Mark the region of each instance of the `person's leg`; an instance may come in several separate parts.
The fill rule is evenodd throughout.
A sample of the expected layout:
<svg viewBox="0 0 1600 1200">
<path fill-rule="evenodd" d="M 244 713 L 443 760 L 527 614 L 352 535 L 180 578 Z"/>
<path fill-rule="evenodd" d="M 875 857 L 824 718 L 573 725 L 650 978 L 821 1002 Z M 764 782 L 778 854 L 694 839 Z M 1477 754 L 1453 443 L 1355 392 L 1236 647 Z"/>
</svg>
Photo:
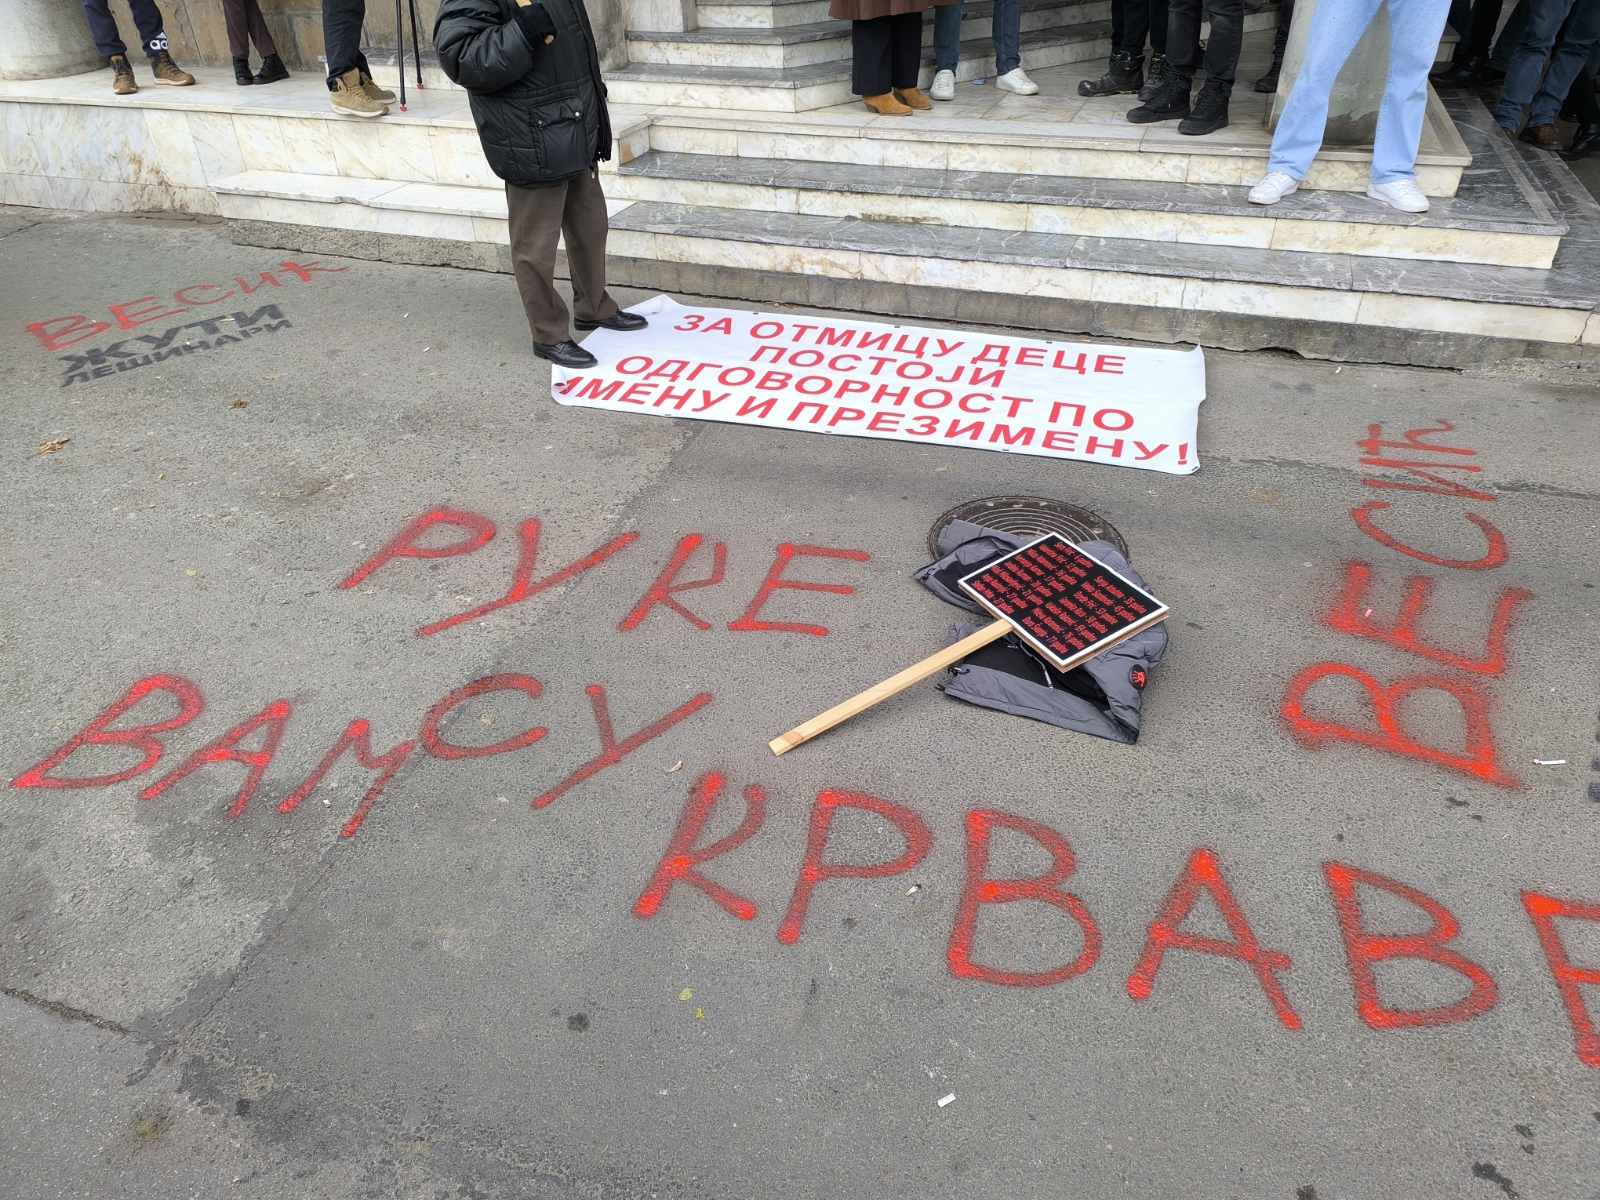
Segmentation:
<svg viewBox="0 0 1600 1200">
<path fill-rule="evenodd" d="M 247 12 L 249 33 L 259 55 L 263 58 L 277 54 L 275 42 L 265 20 L 258 0 L 244 0 Z"/>
<path fill-rule="evenodd" d="M 1149 38 L 1152 51 L 1157 54 L 1165 55 L 1167 50 L 1169 22 L 1169 7 L 1168 0 L 1149 0 L 1148 8 Z"/>
<path fill-rule="evenodd" d="M 1167 59 L 1173 76 L 1185 83 L 1191 82 L 1200 58 L 1200 34 L 1203 0 L 1169 0 L 1168 12 Z"/>
<path fill-rule="evenodd" d="M 365 0 L 322 0 L 325 52 L 330 88 L 335 79 L 353 69 L 364 69 L 365 61 L 360 51 L 360 37 L 365 14 Z"/>
<path fill-rule="evenodd" d="M 1448 12 L 1448 0 L 1388 0 L 1391 29 L 1391 43 L 1388 71 L 1376 129 L 1371 179 L 1375 186 L 1413 177 L 1427 104 L 1428 78 Z"/>
<path fill-rule="evenodd" d="M 1494 42 L 1490 54 L 1490 65 L 1503 73 L 1509 65 L 1510 59 L 1522 37 L 1526 29 L 1529 13 L 1529 0 L 1519 0 Z"/>
<path fill-rule="evenodd" d="M 923 20 L 921 12 L 909 12 L 889 17 L 889 65 L 891 87 L 897 90 L 912 90 L 917 88 L 920 69 Z"/>
<path fill-rule="evenodd" d="M 1210 19 L 1210 30 L 1204 58 L 1207 82 L 1221 85 L 1231 92 L 1242 42 L 1244 11 L 1243 0 L 1207 0 L 1206 9 Z"/>
<path fill-rule="evenodd" d="M 934 16 L 936 70 L 956 70 L 959 60 L 960 35 L 963 15 L 963 4 L 959 2 L 935 8 Z"/>
<path fill-rule="evenodd" d="M 554 267 L 570 183 L 527 188 L 507 183 L 509 236 L 514 277 L 526 312 L 533 342 L 540 345 L 554 345 L 571 339 L 570 316 L 566 304 L 554 287 Z"/>
<path fill-rule="evenodd" d="M 1600 42 L 1592 50 L 1588 61 L 1578 75 L 1568 93 L 1568 103 L 1580 123 L 1587 126 L 1600 125 L 1600 99 L 1596 93 L 1596 80 L 1600 73 Z"/>
<path fill-rule="evenodd" d="M 114 18 L 110 12 L 108 0 L 82 0 L 87 19 L 98 53 L 107 58 L 119 55 L 126 55 L 127 49 L 122 39 Z"/>
<path fill-rule="evenodd" d="M 1514 134 L 1521 126 L 1525 108 L 1533 101 L 1558 34 L 1573 5 L 1573 0 L 1530 0 L 1522 33 L 1511 54 L 1501 96 L 1493 107 L 1494 120 L 1505 130 Z M 1596 0 L 1583 0 L 1588 5 Z"/>
<path fill-rule="evenodd" d="M 249 51 L 249 22 L 245 9 L 246 5 L 245 0 L 221 0 L 230 52 L 231 57 L 236 60 L 247 59 Z"/>
<path fill-rule="evenodd" d="M 169 49 L 162 15 L 154 0 L 129 0 L 129 7 L 140 35 L 142 47 L 147 56 L 153 57 L 160 52 Z"/>
<path fill-rule="evenodd" d="M 1565 100 L 1574 82 L 1585 69 L 1600 40 L 1600 0 L 1578 0 L 1571 13 L 1561 37 L 1553 52 L 1545 78 L 1532 102 L 1529 120 L 1530 125 L 1554 124 L 1558 119 Z"/>
<path fill-rule="evenodd" d="M 562 217 L 562 227 L 574 299 L 573 314 L 577 321 L 600 323 L 613 317 L 621 310 L 606 290 L 606 246 L 609 228 L 605 197 L 596 171 L 589 171 L 568 182 Z"/>
<path fill-rule="evenodd" d="M 1474 60 L 1487 60 L 1498 26 L 1503 7 L 1503 0 L 1474 0 L 1469 28 L 1464 34 L 1461 46 L 1465 48 L 1465 57 Z M 1458 46 L 1458 57 L 1462 56 L 1462 49 Z"/>
<path fill-rule="evenodd" d="M 1306 43 L 1306 55 L 1282 113 L 1272 143 L 1267 171 L 1284 173 L 1296 180 L 1303 180 L 1321 146 L 1325 132 L 1331 87 L 1376 13 L 1381 0 L 1323 0 L 1317 6 Z"/>
<path fill-rule="evenodd" d="M 891 91 L 890 48 L 890 18 L 852 21 L 852 91 L 857 95 L 866 97 L 882 95 Z"/>
<path fill-rule="evenodd" d="M 992 20 L 992 35 L 996 50 L 996 75 L 1003 75 L 1021 66 L 1020 43 L 1020 31 L 1021 9 L 1020 0 L 994 0 Z"/>
</svg>

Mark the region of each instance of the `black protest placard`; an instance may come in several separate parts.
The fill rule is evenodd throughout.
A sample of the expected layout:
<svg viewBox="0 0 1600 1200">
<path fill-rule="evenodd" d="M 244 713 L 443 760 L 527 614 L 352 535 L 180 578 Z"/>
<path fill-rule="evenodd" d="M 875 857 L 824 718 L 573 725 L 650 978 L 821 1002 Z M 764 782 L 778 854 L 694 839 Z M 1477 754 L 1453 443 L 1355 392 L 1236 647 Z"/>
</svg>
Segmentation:
<svg viewBox="0 0 1600 1200">
<path fill-rule="evenodd" d="M 1059 670 L 1068 670 L 1165 618 L 1170 610 L 1162 602 L 1062 536 L 1052 532 L 960 579 L 960 586 L 989 612 L 1009 622 L 1015 632 Z"/>
</svg>

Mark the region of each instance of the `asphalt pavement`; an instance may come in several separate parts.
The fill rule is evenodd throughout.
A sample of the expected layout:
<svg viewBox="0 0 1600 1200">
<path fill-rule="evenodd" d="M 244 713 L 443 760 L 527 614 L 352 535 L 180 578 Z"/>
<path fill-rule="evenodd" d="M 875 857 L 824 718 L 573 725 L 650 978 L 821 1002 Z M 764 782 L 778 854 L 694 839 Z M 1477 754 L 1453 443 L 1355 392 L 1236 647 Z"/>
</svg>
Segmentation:
<svg viewBox="0 0 1600 1200">
<path fill-rule="evenodd" d="M 0 1192 L 32 1200 L 195 1197 L 772 1198 L 900 1197 L 1597 1200 L 1600 1177 L 1600 401 L 1592 383 L 1210 353 L 1196 475 L 557 406 L 506 276 L 304 256 L 230 244 L 219 224 L 0 210 L 0 783 Z M 926 683 L 779 759 L 768 739 L 941 646 L 959 615 L 915 584 L 931 522 L 955 503 L 1004 493 L 1053 496 L 1104 515 L 1172 614 L 1169 657 L 1149 674 L 1140 742 L 1124 746 L 961 705 Z M 677 601 L 628 618 L 680 552 Z"/>
</svg>

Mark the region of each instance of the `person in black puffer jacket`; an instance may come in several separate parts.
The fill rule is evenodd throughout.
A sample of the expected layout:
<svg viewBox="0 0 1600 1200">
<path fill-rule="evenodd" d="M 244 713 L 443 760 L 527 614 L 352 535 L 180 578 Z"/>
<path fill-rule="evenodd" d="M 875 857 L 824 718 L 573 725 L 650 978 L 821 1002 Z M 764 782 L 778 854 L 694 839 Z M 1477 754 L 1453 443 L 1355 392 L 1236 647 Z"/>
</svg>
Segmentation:
<svg viewBox="0 0 1600 1200">
<path fill-rule="evenodd" d="M 442 0 L 435 25 L 434 43 L 445 74 L 469 92 L 470 106 L 489 165 L 506 183 L 513 268 L 530 325 L 536 354 L 569 369 L 595 366 L 595 358 L 571 340 L 568 309 L 552 283 L 558 239 L 564 232 L 579 330 L 644 328 L 645 318 L 621 311 L 605 289 L 606 204 L 595 165 L 611 156 L 612 134 L 592 28 L 580 0 Z"/>
</svg>

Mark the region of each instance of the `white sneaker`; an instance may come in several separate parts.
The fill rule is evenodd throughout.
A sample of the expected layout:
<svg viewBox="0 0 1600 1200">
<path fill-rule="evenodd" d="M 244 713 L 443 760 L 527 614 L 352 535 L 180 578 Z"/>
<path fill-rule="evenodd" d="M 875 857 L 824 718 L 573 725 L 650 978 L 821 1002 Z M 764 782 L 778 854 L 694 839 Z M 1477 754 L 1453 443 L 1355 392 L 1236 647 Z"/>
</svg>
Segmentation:
<svg viewBox="0 0 1600 1200">
<path fill-rule="evenodd" d="M 1039 88 L 1027 75 L 1020 66 L 996 78 L 995 85 L 998 89 L 1020 95 L 1030 96 L 1038 94 Z"/>
<path fill-rule="evenodd" d="M 1370 184 L 1366 192 L 1367 196 L 1401 212 L 1412 213 L 1428 212 L 1430 205 L 1429 201 L 1413 179 L 1400 179 L 1384 184 Z"/>
<path fill-rule="evenodd" d="M 1260 205 L 1271 205 L 1296 192 L 1301 184 L 1287 173 L 1274 171 L 1268 174 L 1250 190 L 1248 197 L 1250 203 Z"/>
<path fill-rule="evenodd" d="M 956 78 L 953 70 L 938 70 L 933 79 L 929 92 L 932 99 L 938 101 L 950 101 L 954 99 Z"/>
</svg>

